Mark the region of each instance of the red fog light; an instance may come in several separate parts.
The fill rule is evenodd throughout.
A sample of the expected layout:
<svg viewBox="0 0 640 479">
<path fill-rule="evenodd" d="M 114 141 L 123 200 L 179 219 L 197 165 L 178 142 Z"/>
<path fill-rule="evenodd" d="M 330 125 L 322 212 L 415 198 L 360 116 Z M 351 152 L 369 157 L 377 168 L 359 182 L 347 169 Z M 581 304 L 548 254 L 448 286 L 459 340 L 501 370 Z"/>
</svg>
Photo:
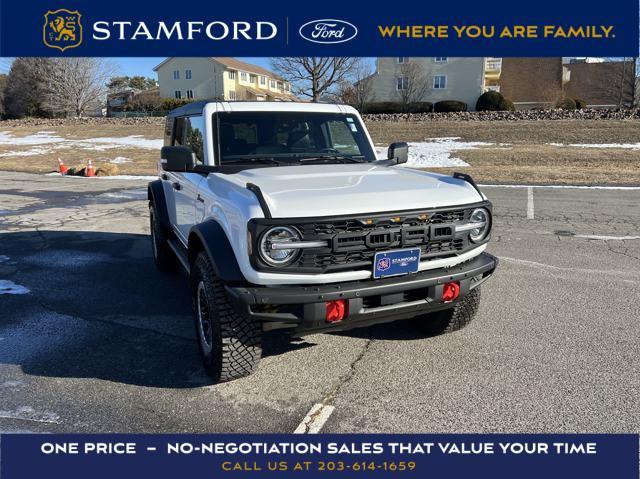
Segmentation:
<svg viewBox="0 0 640 479">
<path fill-rule="evenodd" d="M 457 282 L 449 282 L 444 285 L 442 295 L 442 302 L 450 302 L 455 300 L 459 297 L 460 289 L 460 284 Z"/>
<path fill-rule="evenodd" d="M 333 301 L 329 301 L 325 303 L 326 307 L 326 322 L 338 322 L 343 320 L 348 314 L 348 304 L 346 300 L 335 300 Z"/>
</svg>

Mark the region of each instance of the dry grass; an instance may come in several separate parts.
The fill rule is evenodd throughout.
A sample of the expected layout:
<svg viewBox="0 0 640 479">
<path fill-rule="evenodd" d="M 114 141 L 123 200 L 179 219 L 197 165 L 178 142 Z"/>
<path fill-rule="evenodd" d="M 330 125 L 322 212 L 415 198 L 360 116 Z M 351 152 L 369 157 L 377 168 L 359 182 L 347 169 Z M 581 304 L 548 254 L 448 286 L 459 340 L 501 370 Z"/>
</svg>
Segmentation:
<svg viewBox="0 0 640 479">
<path fill-rule="evenodd" d="M 456 152 L 455 156 L 469 163 L 472 167 L 464 169 L 480 182 L 487 183 L 586 184 L 640 184 L 640 150 L 616 148 L 602 148 L 552 147 L 547 143 L 640 143 L 640 122 L 636 120 L 612 121 L 577 121 L 465 122 L 431 121 L 427 122 L 371 122 L 367 125 L 376 144 L 387 144 L 393 141 L 422 141 L 428 138 L 458 137 L 465 141 L 478 141 L 509 144 L 507 148 L 489 147 Z M 22 171 L 44 173 L 55 169 L 58 155 L 69 166 L 85 165 L 90 158 L 98 169 L 117 156 L 129 158 L 131 162 L 117 165 L 120 174 L 155 174 L 159 151 L 130 147 L 101 151 L 95 150 L 61 149 L 44 155 L 0 157 L 0 170 Z M 67 138 L 121 137 L 138 134 L 151 139 L 162 138 L 162 127 L 150 125 L 116 125 L 92 126 L 72 125 L 52 127 L 28 126 L 6 129 L 0 124 L 0 131 L 7 131 L 16 136 L 24 136 L 46 130 Z M 31 146 L 0 145 L 0 154 L 10 151 L 28 150 Z M 435 169 L 448 174 L 452 169 Z"/>
</svg>

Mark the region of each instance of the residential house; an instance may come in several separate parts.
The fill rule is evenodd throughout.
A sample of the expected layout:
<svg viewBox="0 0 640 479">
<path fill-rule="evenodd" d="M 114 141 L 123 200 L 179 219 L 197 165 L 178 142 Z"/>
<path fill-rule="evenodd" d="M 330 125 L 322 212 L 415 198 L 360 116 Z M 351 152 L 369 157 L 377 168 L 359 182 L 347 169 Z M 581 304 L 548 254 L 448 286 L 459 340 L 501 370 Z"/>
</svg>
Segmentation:
<svg viewBox="0 0 640 479">
<path fill-rule="evenodd" d="M 266 101 L 295 101 L 296 97 L 291 92 L 291 84 L 270 70 L 232 58 L 218 57 L 185 58 L 181 57 L 169 57 L 153 69 L 158 75 L 160 94 L 161 98 L 196 99 L 245 100 Z"/>
<path fill-rule="evenodd" d="M 494 80 L 500 87 L 500 91 L 504 97 L 513 101 L 517 109 L 554 107 L 556 103 L 564 97 L 564 85 L 569 81 L 570 75 L 568 69 L 564 67 L 561 57 L 550 57 L 548 58 L 503 58 L 501 72 L 498 78 Z"/>
<path fill-rule="evenodd" d="M 565 96 L 572 98 L 578 98 L 584 100 L 589 107 L 604 108 L 615 108 L 619 106 L 630 108 L 634 103 L 636 84 L 636 70 L 634 61 L 594 61 L 588 58 L 583 60 L 572 59 L 569 64 L 565 66 L 571 72 L 569 81 L 565 86 Z"/>
<path fill-rule="evenodd" d="M 408 88 L 409 78 L 406 74 L 407 70 L 404 65 L 411 63 L 418 64 L 420 73 L 419 79 L 426 83 L 425 88 L 419 88 L 425 93 L 420 97 L 411 101 L 426 101 L 434 103 L 444 100 L 456 100 L 465 102 L 470 110 L 474 110 L 478 97 L 487 90 L 494 90 L 499 91 L 500 87 L 497 81 L 500 76 L 502 58 L 462 57 L 394 57 L 392 58 L 378 58 L 376 62 L 376 73 L 371 77 L 372 85 L 372 101 L 379 102 L 398 102 L 402 97 L 402 90 Z"/>
</svg>

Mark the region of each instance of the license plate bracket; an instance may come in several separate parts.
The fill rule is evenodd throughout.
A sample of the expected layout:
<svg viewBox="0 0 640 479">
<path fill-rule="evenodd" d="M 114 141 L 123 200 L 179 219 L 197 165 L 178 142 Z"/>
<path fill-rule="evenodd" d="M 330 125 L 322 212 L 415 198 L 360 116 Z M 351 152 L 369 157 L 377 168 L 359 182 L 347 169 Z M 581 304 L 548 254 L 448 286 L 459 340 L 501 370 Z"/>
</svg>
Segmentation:
<svg viewBox="0 0 640 479">
<path fill-rule="evenodd" d="M 414 273 L 418 271 L 420 259 L 420 248 L 409 248 L 396 250 L 380 252 L 376 253 L 374 257 L 373 273 L 373 277 L 377 279 Z"/>
</svg>

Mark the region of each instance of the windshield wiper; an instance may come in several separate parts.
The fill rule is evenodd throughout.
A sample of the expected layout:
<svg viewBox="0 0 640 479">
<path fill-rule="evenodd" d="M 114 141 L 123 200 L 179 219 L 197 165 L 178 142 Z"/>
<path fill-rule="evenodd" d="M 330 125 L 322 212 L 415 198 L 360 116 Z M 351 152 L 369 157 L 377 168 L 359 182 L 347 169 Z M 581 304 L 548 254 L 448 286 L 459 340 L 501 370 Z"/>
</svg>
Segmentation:
<svg viewBox="0 0 640 479">
<path fill-rule="evenodd" d="M 357 159 L 353 157 L 334 155 L 321 155 L 323 156 L 311 157 L 307 157 L 298 159 L 299 164 L 300 163 L 325 162 L 328 161 L 336 161 L 342 163 L 362 163 L 365 161 Z"/>
<path fill-rule="evenodd" d="M 237 158 L 223 159 L 222 163 L 223 165 L 228 164 L 257 163 L 267 163 L 279 165 L 290 165 L 290 162 L 280 161 L 272 157 L 249 157 L 247 158 Z"/>
</svg>

